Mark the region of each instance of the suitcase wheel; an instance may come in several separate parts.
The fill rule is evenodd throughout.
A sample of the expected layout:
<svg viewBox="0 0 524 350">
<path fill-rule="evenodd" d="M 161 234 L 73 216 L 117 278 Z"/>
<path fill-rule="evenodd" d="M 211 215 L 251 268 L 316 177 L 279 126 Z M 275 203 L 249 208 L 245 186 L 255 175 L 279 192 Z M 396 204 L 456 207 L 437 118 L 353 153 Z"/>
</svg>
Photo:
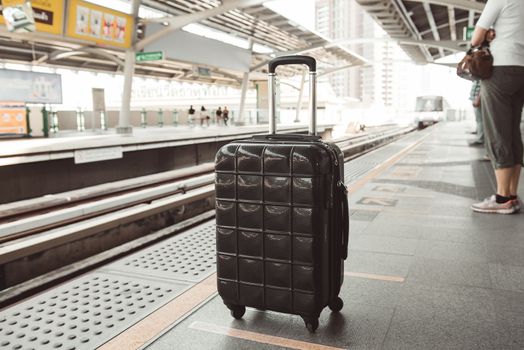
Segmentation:
<svg viewBox="0 0 524 350">
<path fill-rule="evenodd" d="M 302 317 L 306 326 L 307 330 L 312 333 L 315 332 L 319 325 L 319 321 L 318 318 L 304 317 Z"/>
<path fill-rule="evenodd" d="M 245 313 L 246 309 L 245 306 L 232 305 L 228 305 L 228 307 L 230 310 L 231 316 L 235 318 L 236 319 L 241 319 Z"/>
<path fill-rule="evenodd" d="M 337 297 L 327 305 L 333 312 L 338 312 L 342 309 L 344 304 L 342 299 L 339 297 Z"/>
</svg>

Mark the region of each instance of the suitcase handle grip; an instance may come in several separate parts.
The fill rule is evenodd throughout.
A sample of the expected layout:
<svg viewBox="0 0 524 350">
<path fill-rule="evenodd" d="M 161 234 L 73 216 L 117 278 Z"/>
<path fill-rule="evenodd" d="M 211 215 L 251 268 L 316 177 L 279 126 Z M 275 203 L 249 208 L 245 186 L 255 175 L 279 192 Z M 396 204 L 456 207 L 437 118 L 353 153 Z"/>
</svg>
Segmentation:
<svg viewBox="0 0 524 350">
<path fill-rule="evenodd" d="M 317 128 L 316 103 L 316 61 L 313 57 L 300 55 L 293 55 L 289 56 L 283 56 L 272 59 L 269 63 L 268 84 L 269 119 L 269 134 L 276 134 L 276 68 L 281 65 L 300 64 L 306 64 L 309 68 L 309 107 L 311 115 L 309 123 L 308 133 L 311 135 L 316 135 Z"/>
<path fill-rule="evenodd" d="M 276 68 L 280 65 L 303 64 L 308 66 L 310 72 L 316 72 L 316 61 L 313 57 L 309 56 L 301 55 L 291 55 L 287 56 L 281 56 L 273 59 L 269 62 L 268 67 L 268 72 L 275 74 Z"/>
</svg>

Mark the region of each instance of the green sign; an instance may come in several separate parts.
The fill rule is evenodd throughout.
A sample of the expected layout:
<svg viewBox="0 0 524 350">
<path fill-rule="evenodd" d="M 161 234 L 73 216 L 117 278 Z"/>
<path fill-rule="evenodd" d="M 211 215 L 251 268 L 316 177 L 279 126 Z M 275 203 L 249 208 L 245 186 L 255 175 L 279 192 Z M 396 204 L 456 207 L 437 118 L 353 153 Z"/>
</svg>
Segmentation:
<svg viewBox="0 0 524 350">
<path fill-rule="evenodd" d="M 158 51 L 154 52 L 140 52 L 136 53 L 136 61 L 138 62 L 153 61 L 162 60 L 164 59 L 164 55 L 162 51 Z"/>
<path fill-rule="evenodd" d="M 473 35 L 473 34 L 475 27 L 465 27 L 464 30 L 464 40 L 468 41 L 472 39 Z"/>
</svg>

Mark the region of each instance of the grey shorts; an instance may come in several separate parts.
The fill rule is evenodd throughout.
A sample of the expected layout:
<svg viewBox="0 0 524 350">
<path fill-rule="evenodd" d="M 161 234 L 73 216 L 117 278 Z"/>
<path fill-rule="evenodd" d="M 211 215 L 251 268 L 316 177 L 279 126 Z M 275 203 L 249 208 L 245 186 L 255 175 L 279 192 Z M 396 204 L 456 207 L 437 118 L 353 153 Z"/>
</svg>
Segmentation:
<svg viewBox="0 0 524 350">
<path fill-rule="evenodd" d="M 495 66 L 492 77 L 481 82 L 481 104 L 487 152 L 493 164 L 496 169 L 512 167 L 519 164 L 524 166 L 523 155 L 523 144 L 520 127 L 524 102 L 524 67 L 520 66 Z"/>
</svg>

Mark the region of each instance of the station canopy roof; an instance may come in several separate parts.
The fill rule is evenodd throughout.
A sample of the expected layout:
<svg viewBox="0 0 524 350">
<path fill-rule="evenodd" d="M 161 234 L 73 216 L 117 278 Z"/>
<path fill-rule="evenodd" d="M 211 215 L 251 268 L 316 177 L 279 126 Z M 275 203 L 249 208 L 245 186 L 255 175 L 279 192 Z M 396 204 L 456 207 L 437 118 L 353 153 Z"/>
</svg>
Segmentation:
<svg viewBox="0 0 524 350">
<path fill-rule="evenodd" d="M 267 50 L 253 52 L 251 65 L 252 79 L 263 79 L 268 60 L 276 56 L 286 54 L 306 54 L 314 56 L 319 63 L 319 72 L 334 70 L 346 67 L 366 64 L 365 59 L 336 44 L 330 42 L 330 40 L 295 23 L 264 5 L 262 1 L 244 1 L 253 5 L 248 7 L 240 6 L 200 19 L 198 24 L 243 40 L 252 38 L 254 42 Z M 38 32 L 28 34 L 9 33 L 4 25 L 0 25 L 0 62 L 11 62 L 37 64 L 46 66 L 109 72 L 122 72 L 125 53 L 123 49 L 105 47 L 91 44 L 63 36 L 55 36 Z M 218 67 L 208 66 L 209 74 L 203 77 L 196 72 L 194 62 L 165 59 L 160 61 L 136 62 L 135 75 L 164 78 L 232 85 L 240 85 L 243 73 Z M 221 7 L 228 1 L 244 2 L 236 0 L 141 0 L 141 7 L 169 18 L 202 12 Z M 148 23 L 155 22 L 155 18 L 141 18 L 140 22 L 145 24 L 145 39 L 148 32 Z M 284 74 L 297 74 L 297 67 L 283 70 Z"/>
<path fill-rule="evenodd" d="M 427 63 L 456 52 L 464 50 L 467 44 L 463 37 L 464 29 L 470 21 L 475 23 L 479 16 L 487 0 L 356 0 L 389 35 L 392 39 L 396 40 L 407 54 L 417 63 Z"/>
</svg>

